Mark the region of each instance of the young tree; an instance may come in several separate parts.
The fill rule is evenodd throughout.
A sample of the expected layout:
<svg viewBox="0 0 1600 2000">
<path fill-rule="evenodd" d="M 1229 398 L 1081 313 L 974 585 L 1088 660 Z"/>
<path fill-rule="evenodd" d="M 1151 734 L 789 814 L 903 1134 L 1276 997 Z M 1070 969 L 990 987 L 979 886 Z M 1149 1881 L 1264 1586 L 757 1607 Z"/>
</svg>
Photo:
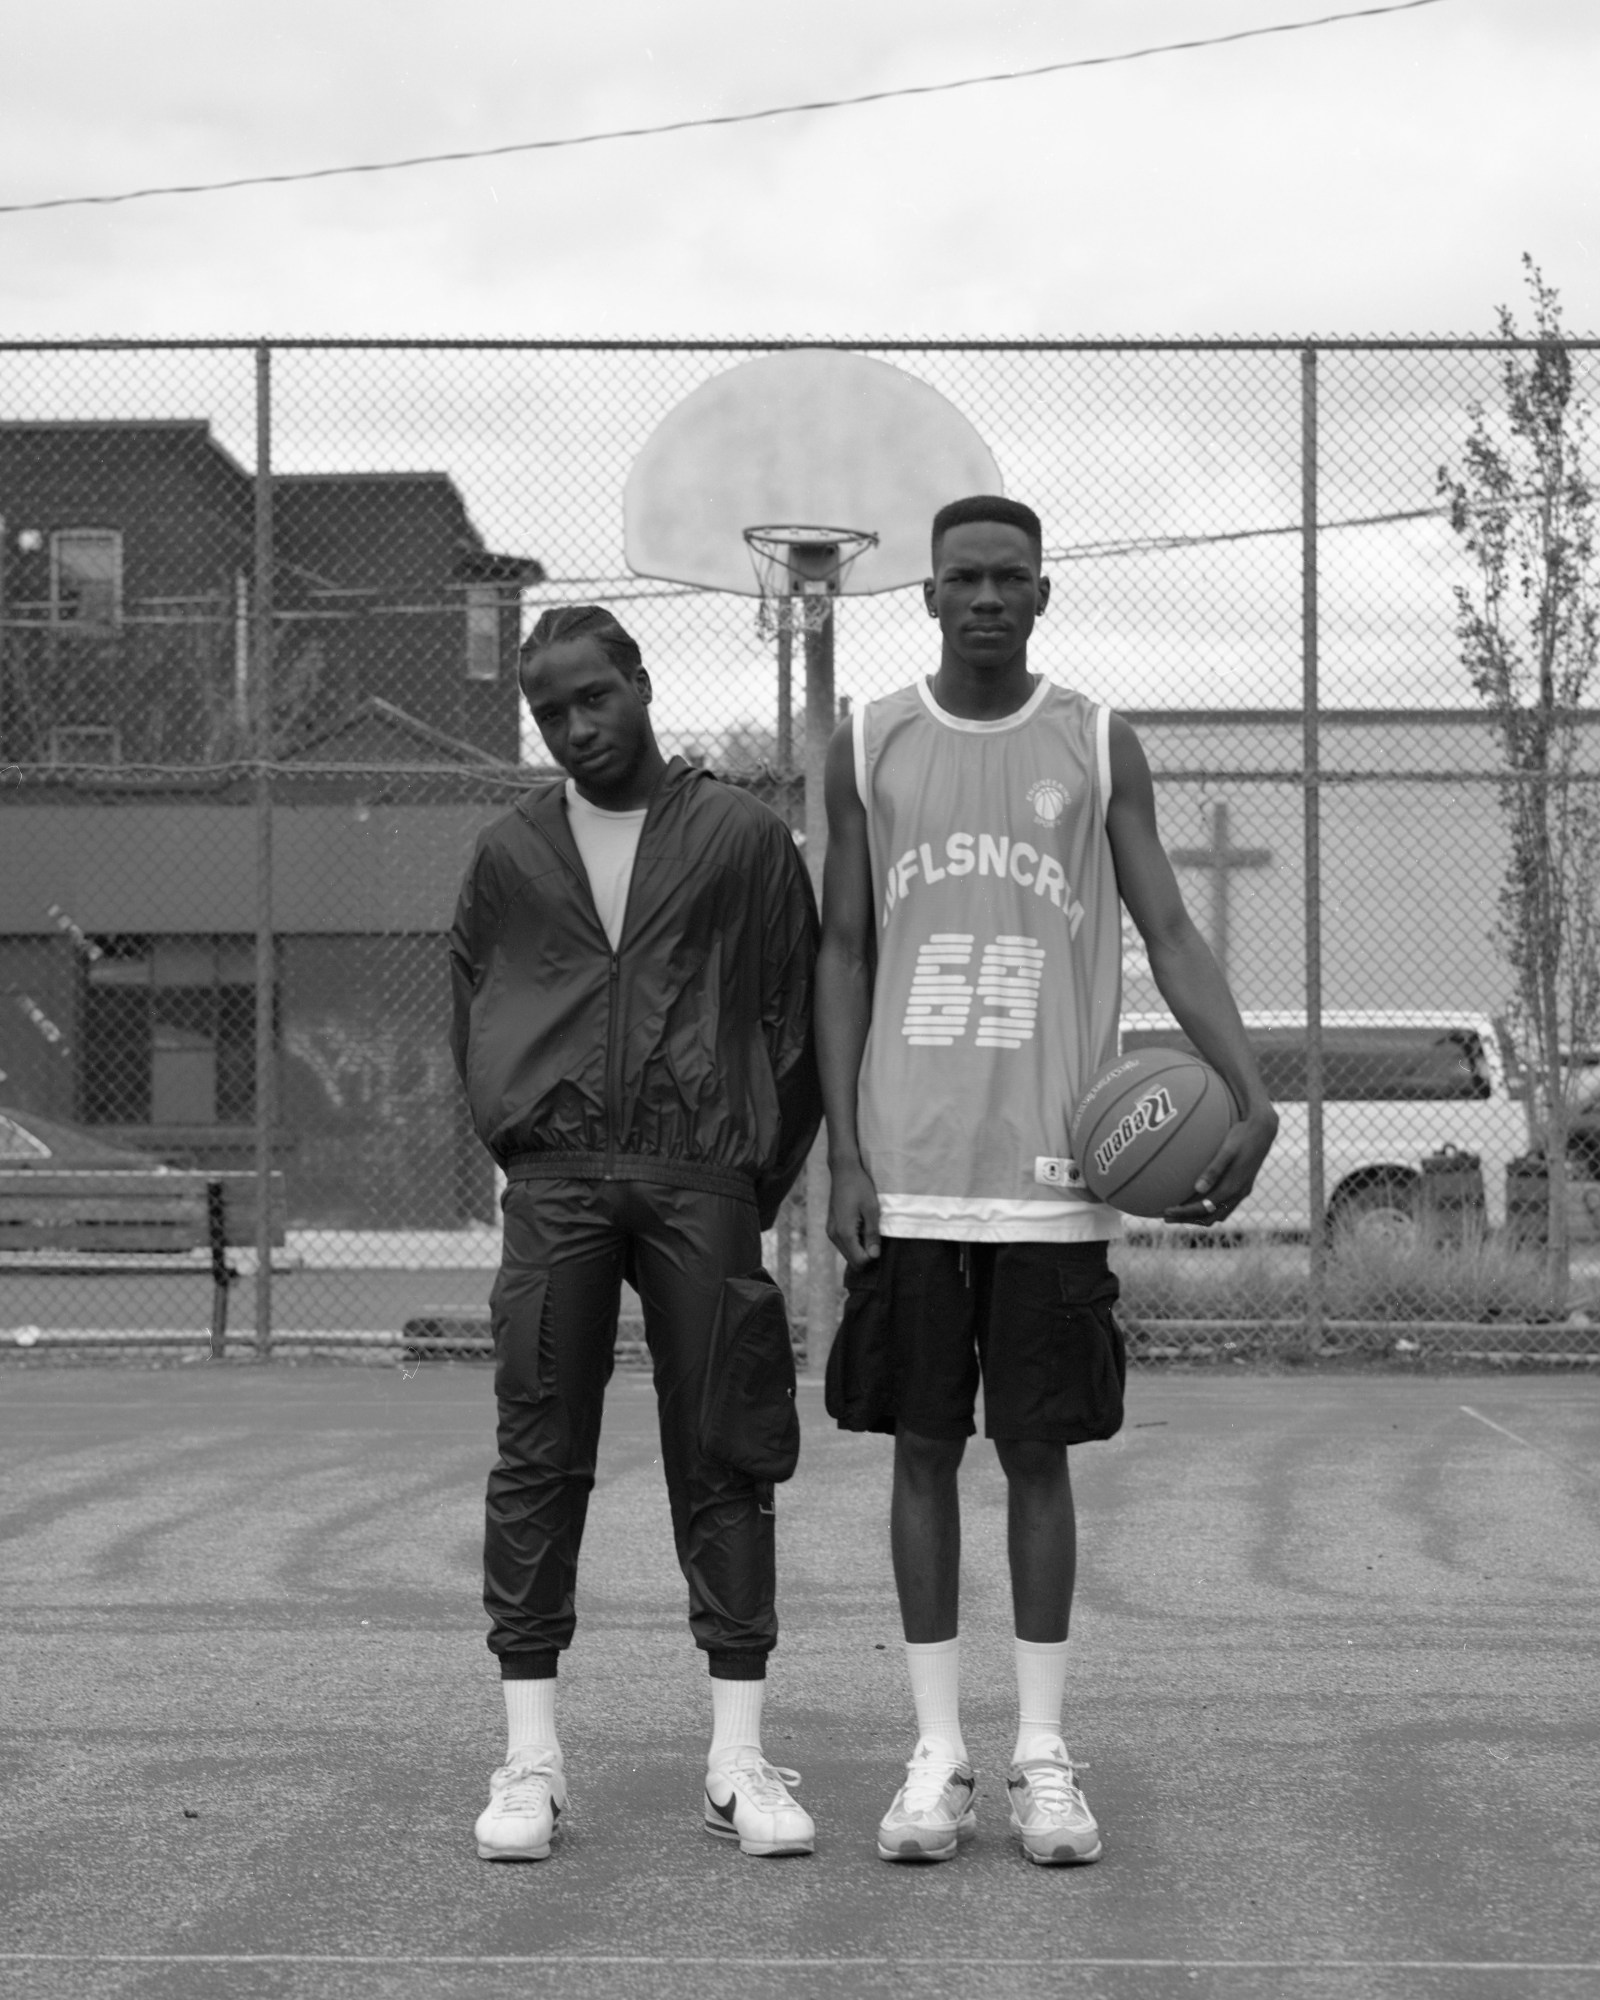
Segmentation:
<svg viewBox="0 0 1600 2000">
<path fill-rule="evenodd" d="M 1594 494 L 1585 469 L 1587 406 L 1575 389 L 1572 352 L 1564 336 L 1558 295 L 1527 256 L 1523 263 L 1533 316 L 1532 344 L 1505 351 L 1501 408 L 1472 404 L 1463 467 L 1438 476 L 1453 528 L 1477 567 L 1473 586 L 1456 586 L 1456 631 L 1463 663 L 1490 718 L 1505 766 L 1500 792 L 1511 854 L 1500 896 L 1499 938 L 1514 979 L 1514 1013 L 1527 1048 L 1531 1116 L 1544 1130 L 1549 1176 L 1549 1284 L 1552 1307 L 1564 1310 L 1568 1285 L 1567 1160 L 1569 1059 L 1600 1027 L 1600 935 L 1595 904 L 1600 882 L 1600 798 L 1583 765 L 1582 710 L 1595 673 L 1600 632 L 1600 579 L 1595 565 Z M 1497 319 L 1502 339 L 1520 339 L 1512 312 L 1502 306 Z"/>
</svg>

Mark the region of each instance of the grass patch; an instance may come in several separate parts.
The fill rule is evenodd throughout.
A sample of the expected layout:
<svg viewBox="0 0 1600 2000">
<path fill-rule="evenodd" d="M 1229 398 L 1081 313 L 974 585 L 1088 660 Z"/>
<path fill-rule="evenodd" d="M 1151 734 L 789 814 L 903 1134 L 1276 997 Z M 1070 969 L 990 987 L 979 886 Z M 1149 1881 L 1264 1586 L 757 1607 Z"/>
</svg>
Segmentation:
<svg viewBox="0 0 1600 2000">
<path fill-rule="evenodd" d="M 1548 1319 L 1542 1256 L 1488 1240 L 1460 1248 L 1388 1244 L 1341 1246 L 1330 1253 L 1324 1311 L 1330 1320 L 1418 1322 L 1536 1322 Z M 1119 1245 L 1114 1262 L 1122 1283 L 1122 1310 L 1135 1323 L 1168 1320 L 1284 1320 L 1304 1316 L 1307 1304 L 1307 1258 L 1304 1249 L 1252 1243 L 1235 1249 L 1159 1244 Z M 1570 1309 L 1597 1309 L 1594 1299 L 1574 1296 Z"/>
</svg>

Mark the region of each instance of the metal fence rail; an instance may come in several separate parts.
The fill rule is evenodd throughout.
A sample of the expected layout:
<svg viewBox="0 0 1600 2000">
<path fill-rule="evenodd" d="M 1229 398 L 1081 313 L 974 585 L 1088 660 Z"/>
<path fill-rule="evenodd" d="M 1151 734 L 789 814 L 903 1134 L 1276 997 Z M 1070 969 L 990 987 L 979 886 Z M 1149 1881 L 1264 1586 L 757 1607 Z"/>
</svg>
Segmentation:
<svg viewBox="0 0 1600 2000">
<path fill-rule="evenodd" d="M 480 1324 L 497 1247 L 494 1172 L 468 1128 L 445 1046 L 444 932 L 475 833 L 522 791 L 542 753 L 518 710 L 517 641 L 548 604 L 606 602 L 642 643 L 664 747 L 704 761 L 805 827 L 806 723 L 785 634 L 750 601 L 629 575 L 622 554 L 622 480 L 653 426 L 691 389 L 771 343 L 0 343 L 0 1189 L 0 1346 L 203 1339 L 212 1251 L 193 1209 L 155 1225 L 26 1203 L 21 1177 L 45 1168 L 134 1176 L 154 1164 L 283 1187 L 284 1223 L 261 1201 L 234 1231 L 232 1342 L 353 1347 L 455 1341 Z M 1130 714 L 1145 741 L 1179 878 L 1267 1052 L 1285 1107 L 1284 1139 L 1252 1206 L 1262 1228 L 1220 1250 L 1135 1238 L 1118 1255 L 1139 1350 L 1600 1355 L 1600 1187 L 1579 1122 L 1572 1317 L 1548 1318 L 1527 1201 L 1530 1131 L 1505 1018 L 1513 985 L 1497 935 L 1506 846 L 1497 745 L 1459 658 L 1452 587 L 1473 574 L 1438 500 L 1439 469 L 1460 464 L 1474 404 L 1496 409 L 1502 342 L 861 343 L 961 407 L 1043 520 L 1056 595 L 1034 641 L 1033 664 Z M 839 600 L 833 632 L 840 711 L 931 670 L 931 632 L 917 592 Z M 1454 1147 L 1479 1157 L 1487 1227 L 1441 1220 L 1426 1170 Z M 768 1251 L 806 1319 L 804 1220 L 791 1204 Z M 1123 998 L 1131 1022 L 1162 1008 L 1131 932 Z M 1600 375 L 1596 342 L 1571 343 L 1582 390 Z"/>
</svg>

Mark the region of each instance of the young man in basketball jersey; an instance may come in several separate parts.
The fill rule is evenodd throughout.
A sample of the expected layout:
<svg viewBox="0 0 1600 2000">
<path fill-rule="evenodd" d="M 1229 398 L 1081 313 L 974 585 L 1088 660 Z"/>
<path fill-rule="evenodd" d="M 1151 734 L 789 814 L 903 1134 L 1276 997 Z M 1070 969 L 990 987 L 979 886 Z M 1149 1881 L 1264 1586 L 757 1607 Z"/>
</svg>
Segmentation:
<svg viewBox="0 0 1600 2000">
<path fill-rule="evenodd" d="M 1028 671 L 1028 638 L 1049 597 L 1037 515 L 1014 501 L 982 495 L 948 505 L 935 517 L 926 604 L 943 633 L 937 673 L 856 713 L 831 743 L 826 778 L 829 830 L 816 1022 L 832 1176 L 829 1233 L 848 1262 L 846 1313 L 829 1362 L 828 1407 L 844 1427 L 894 1432 L 891 1547 L 919 1734 L 905 1780 L 878 1829 L 885 1860 L 947 1860 L 974 1826 L 974 1778 L 959 1720 L 959 1469 L 982 1375 L 986 1425 L 1008 1482 L 1008 1533 L 1020 1719 L 1008 1780 L 1012 1825 L 1035 1863 L 1094 1862 L 1103 1846 L 1063 1739 L 1061 1716 L 1077 1544 L 1066 1447 L 1119 1429 L 1125 1362 L 1106 1247 L 1117 1217 L 1090 1197 L 1068 1152 L 1069 1119 L 1086 1083 L 1117 1051 L 1123 904 L 1143 935 L 1154 978 L 1182 1028 L 1229 1083 L 1242 1114 L 1173 1220 L 1204 1224 L 1223 1219 L 1249 1191 L 1277 1125 L 1224 978 L 1188 916 L 1157 833 L 1150 774 L 1134 730 L 1106 708 Z"/>
<path fill-rule="evenodd" d="M 760 1235 L 804 1162 L 821 1118 L 810 1021 L 818 922 L 808 875 L 783 820 L 754 798 L 659 750 L 650 721 L 651 684 L 636 644 L 605 609 L 579 605 L 545 612 L 522 650 L 521 684 L 548 751 L 567 778 L 533 789 L 482 835 L 464 884 L 451 939 L 455 1056 L 480 1137 L 505 1173 L 503 1261 L 492 1294 L 499 1456 L 488 1481 L 484 1595 L 508 1713 L 508 1748 L 475 1831 L 480 1857 L 510 1861 L 546 1858 L 568 1793 L 555 1722 L 556 1661 L 573 1637 L 575 1580 L 624 1275 L 640 1291 L 659 1407 L 661 1453 L 694 1641 L 709 1657 L 713 1728 L 703 1800 L 706 1829 L 759 1856 L 812 1852 L 814 1824 L 787 1789 L 798 1778 L 764 1759 L 760 1731 L 767 1658 L 776 1640 L 772 1453 L 752 1448 L 745 1408 L 701 1431 L 714 1324 L 789 1351 L 761 1266 Z"/>
</svg>

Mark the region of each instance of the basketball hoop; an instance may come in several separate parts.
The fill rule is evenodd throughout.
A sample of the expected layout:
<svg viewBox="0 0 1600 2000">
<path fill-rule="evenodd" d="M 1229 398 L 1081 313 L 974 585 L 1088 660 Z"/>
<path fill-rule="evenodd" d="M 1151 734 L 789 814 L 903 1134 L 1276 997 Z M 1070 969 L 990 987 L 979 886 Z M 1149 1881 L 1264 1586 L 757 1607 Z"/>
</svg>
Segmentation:
<svg viewBox="0 0 1600 2000">
<path fill-rule="evenodd" d="M 798 627 L 809 634 L 820 630 L 830 614 L 832 597 L 837 594 L 850 567 L 863 552 L 878 545 L 878 533 L 826 526 L 773 524 L 743 529 L 759 591 L 758 632 L 764 637 Z"/>
</svg>

